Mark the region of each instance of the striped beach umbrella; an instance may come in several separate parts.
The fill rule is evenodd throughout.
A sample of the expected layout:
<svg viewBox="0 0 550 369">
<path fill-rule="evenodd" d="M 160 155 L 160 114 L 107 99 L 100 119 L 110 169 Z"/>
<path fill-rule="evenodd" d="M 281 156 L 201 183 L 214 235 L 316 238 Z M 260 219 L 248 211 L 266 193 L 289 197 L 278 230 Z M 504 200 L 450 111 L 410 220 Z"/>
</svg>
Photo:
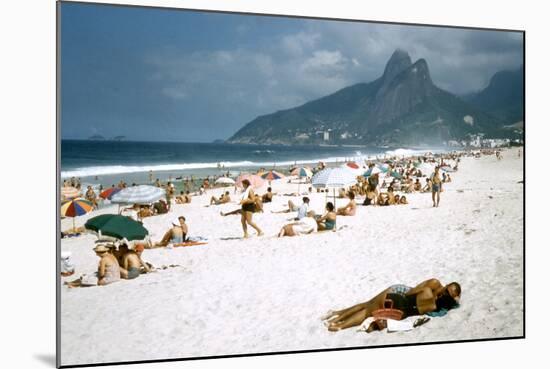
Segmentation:
<svg viewBox="0 0 550 369">
<path fill-rule="evenodd" d="M 89 230 L 97 233 L 102 236 L 108 236 L 120 239 L 125 239 L 129 241 L 138 240 L 143 240 L 149 233 L 147 229 L 140 223 L 126 216 L 110 214 L 104 214 L 89 219 L 85 224 L 84 227 Z"/>
<path fill-rule="evenodd" d="M 141 185 L 137 186 L 134 186 L 123 189 L 111 197 L 111 202 L 119 204 L 150 204 L 155 202 L 159 200 L 164 197 L 166 193 L 165 189 L 154 186 L 146 185 Z"/>
<path fill-rule="evenodd" d="M 260 176 L 253 174 L 242 174 L 237 178 L 236 182 L 235 182 L 238 187 L 243 187 L 242 183 L 246 178 L 251 184 L 252 188 L 256 189 L 262 187 L 264 183 L 264 181 Z"/>
<path fill-rule="evenodd" d="M 334 201 L 335 203 L 335 188 L 345 188 L 352 185 L 357 183 L 355 175 L 350 171 L 346 169 L 342 168 L 328 168 L 319 172 L 313 176 L 312 181 L 312 186 L 316 188 L 333 188 L 333 193 Z"/>
<path fill-rule="evenodd" d="M 61 216 L 69 217 L 73 217 L 73 231 L 75 228 L 75 222 L 74 218 L 85 214 L 93 210 L 93 204 L 85 199 L 80 198 L 76 198 L 76 199 L 65 202 L 61 207 L 60 212 Z"/>
<path fill-rule="evenodd" d="M 383 172 L 382 171 L 379 167 L 375 166 L 373 167 L 368 169 L 363 175 L 364 177 L 368 177 L 375 174 Z"/>
<path fill-rule="evenodd" d="M 98 196 L 104 199 L 108 199 L 111 200 L 112 196 L 121 191 L 121 189 L 117 187 L 111 187 L 103 191 Z"/>
<path fill-rule="evenodd" d="M 390 171 L 389 173 L 391 177 L 393 177 L 397 179 L 402 179 L 402 175 L 399 173 L 395 171 Z"/>
<path fill-rule="evenodd" d="M 299 167 L 292 170 L 291 175 L 294 175 L 300 177 L 312 177 L 313 175 L 313 174 L 310 168 L 306 167 Z"/>
<path fill-rule="evenodd" d="M 61 187 L 61 196 L 62 200 L 73 199 L 79 197 L 81 193 L 81 191 L 74 187 L 70 186 L 63 186 L 65 187 Z"/>
<path fill-rule="evenodd" d="M 231 179 L 233 178 L 225 177 L 220 177 L 214 182 L 217 184 L 229 185 L 233 185 L 235 184 L 235 180 Z"/>
<path fill-rule="evenodd" d="M 260 176 L 265 180 L 271 181 L 273 180 L 280 179 L 285 177 L 284 175 L 276 171 L 272 170 L 269 171 L 264 173 Z"/>
<path fill-rule="evenodd" d="M 327 168 L 317 173 L 312 179 L 312 186 L 316 188 L 344 188 L 356 184 L 356 179 L 355 175 L 351 172 L 343 168 Z"/>
</svg>

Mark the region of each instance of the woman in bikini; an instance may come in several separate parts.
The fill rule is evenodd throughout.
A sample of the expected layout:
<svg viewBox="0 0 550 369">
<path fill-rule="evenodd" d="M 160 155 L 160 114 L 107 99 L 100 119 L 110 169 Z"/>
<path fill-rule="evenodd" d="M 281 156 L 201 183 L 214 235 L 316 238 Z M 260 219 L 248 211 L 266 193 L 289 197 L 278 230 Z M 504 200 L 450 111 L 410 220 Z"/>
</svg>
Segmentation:
<svg viewBox="0 0 550 369">
<path fill-rule="evenodd" d="M 461 287 L 456 281 L 446 285 L 442 285 L 438 279 L 429 279 L 412 288 L 401 284 L 393 285 L 383 291 L 367 302 L 361 303 L 345 309 L 336 311 L 331 311 L 322 319 L 327 322 L 326 324 L 329 331 L 336 331 L 360 325 L 366 319 L 371 316 L 373 311 L 384 308 L 386 300 L 391 300 L 393 304 L 393 308 L 403 311 L 403 318 L 410 316 L 419 315 L 444 309 L 449 310 L 458 307 L 459 301 L 461 294 Z M 375 330 L 379 328 L 377 324 L 373 322 L 367 331 Z"/>
<path fill-rule="evenodd" d="M 331 230 L 335 229 L 336 225 L 336 218 L 337 214 L 334 210 L 334 206 L 331 201 L 326 204 L 326 214 L 318 219 L 317 220 L 318 230 L 321 231 L 327 230 Z"/>
<path fill-rule="evenodd" d="M 247 225 L 249 225 L 257 231 L 258 236 L 262 236 L 263 234 L 262 230 L 253 222 L 252 218 L 257 206 L 256 204 L 257 200 L 250 183 L 246 178 L 242 182 L 244 189 L 242 193 L 240 202 L 241 206 L 241 222 L 244 234 L 243 238 L 248 238 Z"/>
</svg>

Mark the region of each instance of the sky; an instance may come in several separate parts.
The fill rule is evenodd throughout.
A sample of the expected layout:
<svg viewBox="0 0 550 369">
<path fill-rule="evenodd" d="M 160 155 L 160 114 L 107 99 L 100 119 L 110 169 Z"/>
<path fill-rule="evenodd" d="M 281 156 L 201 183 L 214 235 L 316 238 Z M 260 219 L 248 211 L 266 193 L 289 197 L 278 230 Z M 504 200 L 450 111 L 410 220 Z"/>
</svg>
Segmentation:
<svg viewBox="0 0 550 369">
<path fill-rule="evenodd" d="M 121 135 L 129 140 L 146 141 L 209 142 L 218 139 L 227 139 L 243 126 L 258 116 L 297 106 L 356 83 L 371 82 L 382 75 L 386 62 L 397 48 L 407 51 L 414 61 L 422 57 L 427 61 L 433 82 L 441 88 L 459 95 L 477 91 L 486 87 L 492 75 L 499 71 L 520 68 L 523 63 L 523 33 L 511 32 L 293 18 L 85 4 L 61 3 L 61 60 L 61 135 L 63 139 L 84 139 L 97 134 L 108 138 Z"/>
</svg>

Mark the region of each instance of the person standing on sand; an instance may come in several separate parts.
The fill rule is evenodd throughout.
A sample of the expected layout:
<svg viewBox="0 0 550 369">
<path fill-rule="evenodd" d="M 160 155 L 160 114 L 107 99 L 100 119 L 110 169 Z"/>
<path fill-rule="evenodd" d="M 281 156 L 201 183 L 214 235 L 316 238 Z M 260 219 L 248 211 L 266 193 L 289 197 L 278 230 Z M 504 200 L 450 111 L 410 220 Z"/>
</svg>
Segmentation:
<svg viewBox="0 0 550 369">
<path fill-rule="evenodd" d="M 242 182 L 244 189 L 242 193 L 240 203 L 242 207 L 241 218 L 241 222 L 244 234 L 244 239 L 249 237 L 247 230 L 247 224 L 254 228 L 257 232 L 258 236 L 263 236 L 263 231 L 252 221 L 253 214 L 256 210 L 256 200 L 255 195 L 252 189 L 251 184 L 246 178 Z"/>
<path fill-rule="evenodd" d="M 432 187 L 432 193 L 433 207 L 438 207 L 439 205 L 440 199 L 440 195 L 442 183 L 441 177 L 439 175 L 439 168 L 437 165 L 434 172 L 431 177 Z"/>
</svg>

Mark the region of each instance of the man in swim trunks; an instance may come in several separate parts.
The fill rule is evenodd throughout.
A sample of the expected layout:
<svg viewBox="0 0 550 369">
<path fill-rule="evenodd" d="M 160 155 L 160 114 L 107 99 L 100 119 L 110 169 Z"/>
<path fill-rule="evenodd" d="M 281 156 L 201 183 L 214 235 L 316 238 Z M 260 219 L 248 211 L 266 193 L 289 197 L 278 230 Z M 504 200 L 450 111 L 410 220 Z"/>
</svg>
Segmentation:
<svg viewBox="0 0 550 369">
<path fill-rule="evenodd" d="M 432 193 L 433 207 L 438 207 L 439 205 L 441 188 L 442 184 L 442 180 L 440 176 L 439 175 L 439 168 L 437 165 L 434 172 L 431 177 L 432 187 Z"/>
</svg>

